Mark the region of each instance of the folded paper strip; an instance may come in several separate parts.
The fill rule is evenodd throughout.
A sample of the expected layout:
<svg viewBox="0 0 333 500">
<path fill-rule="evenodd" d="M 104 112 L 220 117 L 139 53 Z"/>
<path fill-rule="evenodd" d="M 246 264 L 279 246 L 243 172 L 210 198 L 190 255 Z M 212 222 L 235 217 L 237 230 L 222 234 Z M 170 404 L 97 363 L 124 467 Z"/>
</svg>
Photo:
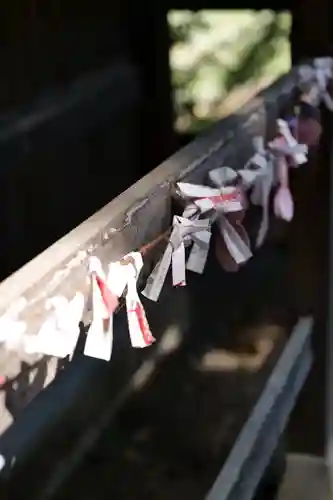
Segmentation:
<svg viewBox="0 0 333 500">
<path fill-rule="evenodd" d="M 147 321 L 145 312 L 137 291 L 137 279 L 143 266 L 142 255 L 138 252 L 131 252 L 120 261 L 109 263 L 107 277 L 103 272 L 101 263 L 95 256 L 90 259 L 90 268 L 92 303 L 92 321 L 88 331 L 84 354 L 100 359 L 107 360 L 111 359 L 113 339 L 113 315 L 119 304 L 119 298 L 125 294 L 126 306 L 130 339 L 132 347 L 145 347 L 152 344 L 155 340 L 152 335 Z"/>
<path fill-rule="evenodd" d="M 276 216 L 288 221 L 293 217 L 293 202 L 291 193 L 289 187 L 289 180 L 288 173 L 289 167 L 287 159 L 291 159 L 291 166 L 297 166 L 307 162 L 307 157 L 308 147 L 303 144 L 299 144 L 292 135 L 288 125 L 284 120 L 278 119 L 277 125 L 279 136 L 268 144 L 266 149 L 264 146 L 264 141 L 262 137 L 254 137 L 253 144 L 255 152 L 243 169 L 239 170 L 238 174 L 242 180 L 243 189 L 252 189 L 250 199 L 253 204 L 262 207 L 262 217 L 256 241 L 256 247 L 260 247 L 263 243 L 267 234 L 269 226 L 269 202 L 271 192 L 274 186 L 278 186 L 274 201 L 274 211 Z"/>
<path fill-rule="evenodd" d="M 318 58 L 313 61 L 313 65 L 304 65 L 300 66 L 298 72 L 300 89 L 304 91 L 312 105 L 317 106 L 322 102 L 324 102 L 327 108 L 331 111 L 333 111 L 333 100 L 328 89 L 328 84 L 333 76 L 333 59 L 329 57 L 325 57 L 321 58 Z"/>
<path fill-rule="evenodd" d="M 111 357 L 113 345 L 113 314 L 119 302 L 117 294 L 112 288 L 112 284 L 118 284 L 116 275 L 113 280 L 109 278 L 113 271 L 109 269 L 108 277 L 105 276 L 101 263 L 96 257 L 91 257 L 88 264 L 90 277 L 91 297 L 92 320 L 88 331 L 84 350 L 84 354 L 88 356 L 100 359 L 109 360 Z"/>
<path fill-rule="evenodd" d="M 158 262 L 147 280 L 146 286 L 142 293 L 144 296 L 153 301 L 157 301 L 159 297 L 170 266 L 172 267 L 172 278 L 173 286 L 182 286 L 186 285 L 186 268 L 195 272 L 199 273 L 203 272 L 208 253 L 211 231 L 211 223 L 210 219 L 187 218 L 179 216 L 173 216 L 173 228 L 166 248 L 162 257 Z M 193 244 L 187 264 L 186 263 L 185 247 Z"/>
<path fill-rule="evenodd" d="M 192 211 L 192 217 L 197 217 L 206 214 L 209 218 L 211 222 L 216 222 L 225 244 L 227 250 L 238 265 L 247 261 L 253 255 L 248 244 L 247 238 L 243 239 L 235 228 L 235 223 L 241 224 L 242 216 L 238 217 L 228 218 L 228 215 L 242 213 L 245 206 L 245 201 L 243 191 L 239 186 L 230 184 L 237 181 L 238 175 L 234 170 L 228 167 L 223 167 L 210 172 L 210 181 L 219 187 L 214 188 L 207 186 L 197 185 L 181 182 L 177 185 L 181 196 L 190 202 L 189 206 Z M 189 209 L 187 206 L 184 213 L 188 213 Z M 196 206 L 196 212 L 191 208 Z"/>
</svg>

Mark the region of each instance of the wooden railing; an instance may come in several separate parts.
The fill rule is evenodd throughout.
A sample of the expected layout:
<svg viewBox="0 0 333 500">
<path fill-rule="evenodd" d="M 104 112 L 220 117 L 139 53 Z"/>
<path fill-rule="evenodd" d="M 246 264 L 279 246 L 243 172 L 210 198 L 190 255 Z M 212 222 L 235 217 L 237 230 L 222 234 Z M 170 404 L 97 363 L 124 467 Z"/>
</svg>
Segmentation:
<svg viewBox="0 0 333 500">
<path fill-rule="evenodd" d="M 88 295 L 87 264 L 89 256 L 96 255 L 104 266 L 152 240 L 170 226 L 172 215 L 172 192 L 175 181 L 182 179 L 201 184 L 210 169 L 224 165 L 239 169 L 250 157 L 253 152 L 252 137 L 262 135 L 268 139 L 274 135 L 276 119 L 292 101 L 297 82 L 296 72 L 291 71 L 240 109 L 237 113 L 221 121 L 209 132 L 178 152 L 64 237 L 3 282 L 0 286 L 0 312 L 3 317 L 13 305 L 23 301 L 23 306 L 16 319 L 24 323 L 28 333 L 36 334 L 47 318 L 46 300 L 61 295 L 71 299 L 77 291 Z M 167 329 L 175 325 L 179 335 L 191 341 L 191 328 L 194 304 L 191 298 L 191 286 L 176 298 L 171 287 L 166 286 L 159 304 L 147 304 L 147 311 L 158 346 L 141 351 L 129 349 L 120 314 L 116 322 L 115 350 L 110 364 L 102 364 L 79 354 L 49 388 L 45 389 L 19 414 L 11 425 L 5 408 L 6 396 L 3 401 L 3 414 L 0 424 L 3 435 L 0 439 L 0 453 L 9 459 L 14 456 L 16 467 L 27 463 L 27 458 L 35 454 L 41 441 L 61 442 L 60 436 L 65 434 L 68 442 L 73 443 L 92 420 L 96 428 L 96 414 L 105 404 L 106 399 L 112 401 L 113 409 L 107 408 L 109 417 L 126 399 L 133 386 L 133 377 L 147 360 L 158 363 L 159 341 Z M 231 496 L 232 492 L 238 490 L 236 477 L 230 478 L 225 498 L 250 498 L 271 456 L 311 364 L 311 351 L 309 343 L 312 322 L 308 317 L 298 325 L 291 340 L 285 345 L 284 353 L 271 377 L 261 399 L 249 420 L 259 418 L 264 429 L 271 409 L 280 415 L 275 427 L 270 428 L 275 437 L 263 447 L 263 459 L 259 461 L 243 496 Z M 56 360 L 49 358 L 31 357 L 19 350 L 10 353 L 3 348 L 0 353 L 0 374 L 9 376 L 9 384 L 25 376 L 30 364 L 44 367 L 44 380 L 51 381 L 57 373 Z M 233 460 L 237 457 L 240 475 L 244 474 L 244 468 L 250 459 L 251 449 L 242 458 L 239 445 L 227 466 L 233 470 Z M 254 450 L 264 443 L 264 435 L 257 430 L 252 436 Z M 145 271 L 149 270 L 157 255 L 152 252 L 145 260 Z M 27 404 L 36 393 L 34 388 L 24 390 L 24 400 Z M 56 456 L 65 455 L 64 448 L 55 452 L 49 467 L 55 469 Z M 205 318 L 209 317 L 209 309 L 202 311 L 201 332 L 206 328 Z M 220 478 L 209 499 L 219 498 Z M 270 387 L 280 383 L 279 390 L 271 392 Z M 84 319 L 85 324 L 89 324 L 89 310 Z M 278 401 L 285 401 L 278 412 Z M 23 361 L 28 365 L 20 372 Z M 192 339 L 195 344 L 201 339 L 196 337 Z M 288 395 L 284 390 L 289 385 L 290 391 Z M 22 398 L 18 390 L 17 399 Z M 72 410 L 75 405 L 75 419 Z M 89 397 L 84 396 L 88 390 Z"/>
</svg>

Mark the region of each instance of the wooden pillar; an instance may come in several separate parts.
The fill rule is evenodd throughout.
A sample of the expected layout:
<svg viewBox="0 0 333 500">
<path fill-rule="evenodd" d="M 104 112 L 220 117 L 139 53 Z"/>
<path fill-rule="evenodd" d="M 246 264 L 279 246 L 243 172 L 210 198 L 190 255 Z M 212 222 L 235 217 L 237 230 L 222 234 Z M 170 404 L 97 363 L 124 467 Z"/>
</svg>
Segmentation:
<svg viewBox="0 0 333 500">
<path fill-rule="evenodd" d="M 333 4 L 328 0 L 320 0 L 316 1 L 310 0 L 297 0 L 293 2 L 292 14 L 293 21 L 291 37 L 292 53 L 292 59 L 294 64 L 305 58 L 308 58 L 332 55 L 333 43 L 332 27 L 333 13 Z"/>
<path fill-rule="evenodd" d="M 327 357 L 328 277 L 329 213 L 330 151 L 331 118 L 327 110 L 323 109 L 323 123 L 324 131 L 318 152 L 299 177 L 295 187 L 296 213 L 291 229 L 290 245 L 291 263 L 297 271 L 292 274 L 295 279 L 291 285 L 295 287 L 294 294 L 299 314 L 313 313 L 315 317 L 315 326 L 313 343 L 315 363 L 294 413 L 289 430 L 292 451 L 324 455 L 326 446 L 327 437 L 325 433 L 326 407 L 325 397 L 327 388 L 326 368 L 329 361 Z M 309 58 L 333 55 L 333 33 L 331 29 L 333 18 L 333 4 L 328 0 L 307 0 L 295 3 L 293 9 L 293 22 L 291 38 L 293 64 Z M 303 438 L 307 428 L 307 439 Z"/>
<path fill-rule="evenodd" d="M 131 56 L 139 69 L 142 94 L 142 104 L 140 112 L 138 127 L 141 155 L 141 168 L 138 177 L 145 174 L 173 153 L 176 149 L 175 136 L 173 129 L 173 112 L 171 75 L 169 63 L 170 36 L 167 18 L 167 8 L 161 3 L 151 2 L 144 9 L 139 2 L 131 4 L 129 9 L 130 45 Z"/>
</svg>

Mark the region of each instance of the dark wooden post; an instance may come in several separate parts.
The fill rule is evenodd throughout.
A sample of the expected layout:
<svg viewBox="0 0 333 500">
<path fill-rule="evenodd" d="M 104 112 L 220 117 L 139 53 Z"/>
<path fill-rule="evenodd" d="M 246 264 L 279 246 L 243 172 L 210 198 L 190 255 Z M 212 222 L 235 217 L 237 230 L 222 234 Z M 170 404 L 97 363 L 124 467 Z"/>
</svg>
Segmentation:
<svg viewBox="0 0 333 500">
<path fill-rule="evenodd" d="M 291 252 L 301 263 L 296 273 L 296 288 L 303 297 L 298 304 L 300 315 L 307 310 L 313 311 L 315 316 L 314 349 L 315 360 L 313 369 L 291 420 L 290 432 L 291 446 L 293 451 L 323 455 L 327 446 L 325 432 L 325 394 L 329 381 L 326 375 L 327 364 L 333 362 L 326 355 L 329 345 L 327 336 L 328 296 L 329 281 L 328 276 L 329 214 L 330 147 L 331 123 L 330 113 L 323 109 L 323 120 L 324 132 L 316 160 L 306 169 L 296 189 L 297 206 L 293 232 L 298 235 L 298 244 L 296 236 L 291 242 Z M 293 10 L 293 24 L 291 38 L 293 64 L 308 58 L 324 56 L 332 56 L 333 40 L 332 24 L 333 18 L 333 5 L 329 0 L 295 2 Z M 304 439 L 304 430 L 307 429 L 307 438 Z M 304 297 L 304 288 L 308 289 Z"/>
<path fill-rule="evenodd" d="M 145 174 L 173 153 L 176 148 L 173 126 L 172 88 L 169 61 L 170 37 L 167 19 L 167 8 L 164 3 L 153 2 L 144 8 L 138 3 L 131 4 L 129 17 L 130 37 L 130 50 L 134 61 L 137 65 L 140 72 L 143 97 L 138 126 L 138 138 L 141 143 L 141 175 Z"/>
<path fill-rule="evenodd" d="M 310 58 L 314 57 L 327 56 L 332 54 L 333 44 L 333 38 L 331 26 L 333 11 L 333 4 L 328 0 L 319 0 L 316 2 L 309 0 L 301 1 L 294 1 L 292 10 L 293 22 L 291 37 L 291 46 L 293 63 L 297 63 L 304 58 Z"/>
</svg>

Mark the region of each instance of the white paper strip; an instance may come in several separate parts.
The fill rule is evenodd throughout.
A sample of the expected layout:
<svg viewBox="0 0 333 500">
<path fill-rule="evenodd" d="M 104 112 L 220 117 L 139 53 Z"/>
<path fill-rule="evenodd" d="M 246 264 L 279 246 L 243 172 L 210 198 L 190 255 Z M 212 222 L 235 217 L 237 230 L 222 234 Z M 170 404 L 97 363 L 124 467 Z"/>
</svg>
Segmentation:
<svg viewBox="0 0 333 500">
<path fill-rule="evenodd" d="M 333 111 L 333 100 L 327 89 L 328 82 L 333 78 L 333 59 L 329 57 L 324 57 L 322 58 L 316 58 L 314 61 L 313 66 L 308 65 L 304 65 L 299 68 L 300 87 L 305 84 L 312 86 L 311 91 L 307 93 L 311 96 L 311 104 L 318 106 L 321 99 L 330 111 Z"/>
<path fill-rule="evenodd" d="M 322 58 L 317 58 L 314 60 L 314 64 L 316 76 L 320 93 L 325 104 L 330 111 L 333 111 L 333 100 L 329 93 L 327 89 L 328 82 L 332 79 L 333 75 L 333 59 L 330 57 L 324 57 Z"/>
<path fill-rule="evenodd" d="M 151 334 L 143 306 L 140 300 L 137 290 L 137 280 L 143 264 L 142 257 L 139 252 L 132 252 L 124 257 L 121 261 L 110 263 L 106 279 L 99 262 L 95 259 L 90 267 L 92 274 L 93 312 L 93 316 L 91 325 L 88 334 L 84 352 L 87 355 L 101 359 L 107 360 L 111 359 L 113 340 L 113 315 L 118 303 L 118 299 L 126 290 L 126 306 L 130 339 L 132 346 L 141 348 L 152 344 L 155 340 Z M 100 280 L 95 280 L 97 276 Z"/>
<path fill-rule="evenodd" d="M 107 318 L 104 317 L 104 306 L 99 288 L 94 277 L 92 280 L 92 319 L 87 336 L 84 351 L 84 355 L 107 361 L 111 359 L 113 343 L 113 315 L 111 315 Z"/>
<path fill-rule="evenodd" d="M 242 200 L 242 194 L 239 188 L 234 186 L 230 186 L 218 188 L 214 188 L 186 183 L 178 183 L 178 187 L 182 196 L 193 199 L 192 203 L 197 206 L 201 214 L 204 214 L 209 211 L 214 210 L 220 210 L 223 212 L 230 212 L 239 211 L 243 209 Z M 219 170 L 223 171 L 222 167 L 221 169 L 216 169 L 214 177 L 218 179 Z"/>
<path fill-rule="evenodd" d="M 77 293 L 73 299 L 69 301 L 63 296 L 52 298 L 46 306 L 52 310 L 49 317 L 42 327 L 37 335 L 26 335 L 24 338 L 24 345 L 26 353 L 36 353 L 63 358 L 72 354 L 77 343 L 80 331 L 79 324 L 82 318 L 84 307 L 84 297 L 81 293 Z"/>
<path fill-rule="evenodd" d="M 236 263 L 240 264 L 244 263 L 252 257 L 252 253 L 248 246 L 239 235 L 233 226 L 229 222 L 225 217 L 218 220 L 218 224 L 223 235 L 224 240 L 227 248 L 230 254 Z"/>
<path fill-rule="evenodd" d="M 227 186 L 237 181 L 238 175 L 236 171 L 229 167 L 219 167 L 219 168 L 211 170 L 208 174 L 209 177 L 212 183 L 216 186 Z"/>
<path fill-rule="evenodd" d="M 193 234 L 193 245 L 191 249 L 189 257 L 186 265 L 186 269 L 199 274 L 203 273 L 207 260 L 210 242 L 211 236 L 211 231 L 209 230 L 204 231 Z"/>
<path fill-rule="evenodd" d="M 251 198 L 251 202 L 255 205 L 262 207 L 262 216 L 255 244 L 257 248 L 263 244 L 269 228 L 269 204 L 270 194 L 274 184 L 274 165 L 275 159 L 270 151 L 265 149 L 264 145 L 264 141 L 262 137 L 254 137 L 253 142 L 255 153 L 246 164 L 245 168 L 239 171 L 239 175 L 245 180 L 244 184 L 248 187 L 252 187 Z M 252 177 L 248 175 L 251 173 Z"/>
<path fill-rule="evenodd" d="M 173 286 L 186 286 L 186 265 L 185 250 L 185 246 L 182 240 L 177 247 L 173 249 L 172 256 L 172 274 Z"/>
<path fill-rule="evenodd" d="M 132 347 L 137 348 L 143 348 L 149 346 L 156 341 L 152 334 L 146 317 L 145 311 L 138 294 L 137 287 L 137 280 L 143 266 L 142 255 L 138 252 L 133 252 L 124 258 L 129 258 L 133 261 L 125 266 L 127 273 L 127 285 L 126 304 L 128 321 L 129 333 Z"/>
<path fill-rule="evenodd" d="M 288 123 L 282 119 L 278 119 L 277 124 L 279 131 L 285 139 L 287 147 L 291 148 L 284 153 L 293 157 L 294 162 L 295 160 L 296 165 L 300 165 L 308 162 L 307 157 L 308 147 L 305 145 L 300 145 L 297 141 L 293 136 L 290 130 Z M 285 145 L 281 144 L 278 140 L 277 142 L 271 142 L 271 149 L 276 143 L 276 146 L 282 148 L 282 153 Z"/>
<path fill-rule="evenodd" d="M 261 199 L 260 203 L 262 207 L 262 216 L 256 240 L 256 247 L 259 248 L 263 243 L 265 239 L 268 232 L 269 226 L 269 205 L 270 195 L 274 181 L 274 172 L 272 163 L 267 163 L 267 169 L 265 175 L 261 176 L 257 184 L 260 188 L 260 195 L 254 191 L 253 194 L 254 199 L 259 195 Z"/>
<path fill-rule="evenodd" d="M 170 243 L 168 243 L 163 255 L 154 268 L 154 269 L 146 281 L 146 285 L 142 293 L 145 297 L 155 302 L 158 300 L 169 269 L 170 267 L 173 249 Z"/>
<path fill-rule="evenodd" d="M 125 286 L 125 282 L 118 263 L 112 263 L 109 267 L 108 277 L 106 277 L 102 269 L 100 261 L 95 257 L 91 257 L 89 263 L 89 268 L 91 280 L 92 310 L 92 320 L 88 332 L 84 350 L 84 354 L 88 356 L 107 361 L 111 359 L 113 343 L 113 314 L 118 304 L 118 300 Z M 116 293 L 112 290 L 112 286 L 116 288 Z"/>
<path fill-rule="evenodd" d="M 192 220 L 179 216 L 174 216 L 173 221 L 173 229 L 167 246 L 162 259 L 158 262 L 153 271 L 147 280 L 146 286 L 142 293 L 146 297 L 151 300 L 157 301 L 161 291 L 171 264 L 172 264 L 172 277 L 174 286 L 184 286 L 186 282 L 185 247 L 193 242 L 194 235 L 205 231 L 210 232 L 210 228 L 211 224 L 210 219 L 198 219 Z M 190 267 L 198 268 L 198 272 L 200 272 L 203 260 L 207 259 L 208 247 L 203 244 L 200 256 L 200 262 L 195 260 L 195 253 L 192 257 Z"/>
<path fill-rule="evenodd" d="M 225 214 L 233 212 L 241 212 L 244 208 L 244 200 L 242 192 L 238 186 L 226 186 L 221 185 L 217 188 L 211 188 L 185 183 L 178 183 L 180 193 L 185 197 L 190 198 L 195 205 L 199 208 L 201 213 L 205 213 L 214 209 L 214 213 L 210 220 L 217 221 L 220 230 L 229 251 L 236 262 L 243 262 L 252 256 L 252 253 L 246 242 L 243 241 L 233 227 L 225 218 Z M 220 183 L 229 181 L 233 181 L 239 177 L 242 173 L 235 173 L 232 169 L 225 167 L 212 170 L 209 175 L 211 180 L 216 183 Z M 193 267 L 193 260 L 191 260 L 189 265 Z M 200 259 L 207 258 L 207 254 Z M 198 248 L 193 251 L 198 253 Z M 201 198 L 204 193 L 205 197 Z"/>
</svg>

